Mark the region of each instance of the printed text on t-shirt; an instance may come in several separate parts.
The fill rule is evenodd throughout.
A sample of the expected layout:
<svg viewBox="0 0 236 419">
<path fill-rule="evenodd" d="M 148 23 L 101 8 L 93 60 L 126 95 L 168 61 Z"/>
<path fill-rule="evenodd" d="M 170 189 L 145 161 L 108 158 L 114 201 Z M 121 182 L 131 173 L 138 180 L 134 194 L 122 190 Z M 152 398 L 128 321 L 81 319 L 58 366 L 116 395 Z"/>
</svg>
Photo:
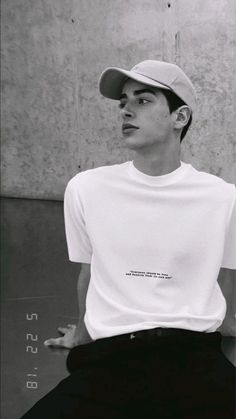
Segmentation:
<svg viewBox="0 0 236 419">
<path fill-rule="evenodd" d="M 169 275 L 169 274 L 161 272 L 157 272 L 141 271 L 131 270 L 125 274 L 127 276 L 148 278 L 165 279 L 170 279 L 173 277 Z"/>
</svg>

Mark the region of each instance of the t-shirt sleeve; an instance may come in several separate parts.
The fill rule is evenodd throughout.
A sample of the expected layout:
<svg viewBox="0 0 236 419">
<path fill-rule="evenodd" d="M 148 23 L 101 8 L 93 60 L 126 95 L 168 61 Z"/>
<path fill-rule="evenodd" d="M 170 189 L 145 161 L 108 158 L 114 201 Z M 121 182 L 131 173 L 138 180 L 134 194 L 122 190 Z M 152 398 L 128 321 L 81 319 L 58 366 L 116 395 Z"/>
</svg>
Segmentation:
<svg viewBox="0 0 236 419">
<path fill-rule="evenodd" d="M 222 265 L 223 268 L 234 269 L 236 269 L 236 191 L 234 187 L 234 197 L 233 206 L 230 217 L 229 224 L 226 235 Z"/>
<path fill-rule="evenodd" d="M 87 263 L 91 263 L 92 253 L 92 248 L 89 236 L 86 229 L 86 223 L 85 223 L 83 206 L 79 194 L 79 189 L 77 184 L 73 180 L 68 183 L 65 191 L 64 200 L 64 210 L 65 228 L 68 251 L 70 261 L 74 262 Z"/>
</svg>

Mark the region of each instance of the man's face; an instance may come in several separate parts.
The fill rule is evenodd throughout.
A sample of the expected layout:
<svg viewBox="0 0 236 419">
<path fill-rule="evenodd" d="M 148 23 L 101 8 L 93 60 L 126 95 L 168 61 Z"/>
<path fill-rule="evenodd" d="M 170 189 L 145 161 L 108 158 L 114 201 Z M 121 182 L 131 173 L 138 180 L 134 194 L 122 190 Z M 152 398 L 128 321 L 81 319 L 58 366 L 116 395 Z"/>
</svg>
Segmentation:
<svg viewBox="0 0 236 419">
<path fill-rule="evenodd" d="M 173 123 L 167 101 L 160 89 L 143 84 L 130 79 L 124 84 L 122 91 L 119 105 L 123 122 L 122 127 L 122 134 L 125 139 L 127 147 L 131 149 L 136 149 L 149 148 L 154 146 L 158 143 L 163 143 L 167 141 L 173 131 Z"/>
</svg>

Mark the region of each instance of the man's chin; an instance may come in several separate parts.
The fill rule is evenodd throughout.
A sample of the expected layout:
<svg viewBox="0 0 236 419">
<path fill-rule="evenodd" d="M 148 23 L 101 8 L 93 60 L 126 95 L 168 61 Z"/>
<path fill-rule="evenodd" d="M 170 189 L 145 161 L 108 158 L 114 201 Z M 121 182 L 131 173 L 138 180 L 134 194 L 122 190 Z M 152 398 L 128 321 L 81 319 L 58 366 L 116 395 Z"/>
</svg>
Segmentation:
<svg viewBox="0 0 236 419">
<path fill-rule="evenodd" d="M 124 147 L 131 150 L 139 150 L 143 149 L 146 145 L 142 142 L 134 141 L 136 140 L 129 140 L 131 139 L 124 141 Z"/>
<path fill-rule="evenodd" d="M 134 136 L 136 135 L 126 135 L 124 136 L 123 137 L 123 143 L 124 147 L 133 150 L 137 150 L 142 148 L 145 147 L 145 143 L 144 141 L 139 139 Z"/>
</svg>

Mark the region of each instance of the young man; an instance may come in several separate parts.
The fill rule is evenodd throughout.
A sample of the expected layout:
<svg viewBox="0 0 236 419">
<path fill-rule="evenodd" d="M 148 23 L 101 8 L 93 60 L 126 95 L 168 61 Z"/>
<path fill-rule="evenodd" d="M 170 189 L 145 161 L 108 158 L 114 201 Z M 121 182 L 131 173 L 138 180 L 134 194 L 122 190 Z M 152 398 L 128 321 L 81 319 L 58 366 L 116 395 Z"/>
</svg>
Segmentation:
<svg viewBox="0 0 236 419">
<path fill-rule="evenodd" d="M 190 164 L 180 161 L 180 144 L 191 122 L 196 105 L 195 91 L 191 82 L 180 68 L 170 63 L 148 60 L 137 65 L 129 71 L 117 68 L 107 68 L 100 78 L 100 91 L 104 96 L 118 101 L 122 118 L 122 134 L 125 145 L 134 151 L 134 161 L 88 170 L 75 176 L 68 184 L 65 194 L 65 224 L 70 261 L 81 263 L 81 270 L 78 282 L 79 322 L 77 327 L 70 325 L 66 328 L 58 328 L 63 337 L 49 340 L 44 344 L 72 348 L 68 356 L 67 365 L 70 375 L 32 408 L 23 418 L 41 418 L 46 415 L 52 419 L 75 418 L 138 418 L 233 419 L 235 411 L 234 400 L 234 368 L 221 352 L 221 336 L 217 330 L 225 317 L 226 303 L 217 282 L 220 267 L 235 269 L 236 240 L 235 227 L 236 222 L 235 187 L 215 176 L 195 170 Z"/>
</svg>

